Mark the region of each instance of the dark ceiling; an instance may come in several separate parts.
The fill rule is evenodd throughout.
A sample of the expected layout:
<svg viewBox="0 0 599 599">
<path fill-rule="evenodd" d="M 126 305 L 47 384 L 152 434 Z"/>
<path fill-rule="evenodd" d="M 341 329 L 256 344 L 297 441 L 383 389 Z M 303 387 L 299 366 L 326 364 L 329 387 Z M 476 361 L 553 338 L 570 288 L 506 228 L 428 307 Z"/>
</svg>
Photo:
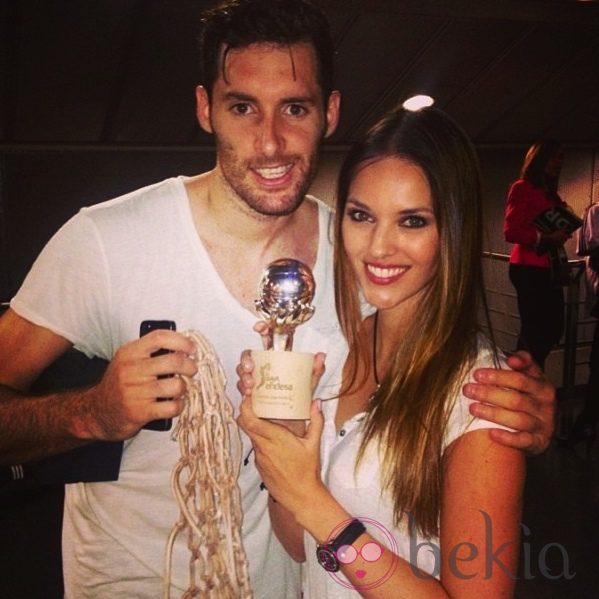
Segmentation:
<svg viewBox="0 0 599 599">
<path fill-rule="evenodd" d="M 342 122 L 331 143 L 347 145 L 385 109 L 414 93 L 428 93 L 436 98 L 437 104 L 459 120 L 479 145 L 521 145 L 543 136 L 556 137 L 570 144 L 596 145 L 599 140 L 599 3 L 568 0 L 459 0 L 453 1 L 325 0 L 321 3 L 331 19 L 338 55 L 338 86 L 343 92 Z M 199 12 L 211 1 L 185 0 L 4 0 L 0 11 L 2 50 L 0 145 L 5 151 L 34 146 L 138 146 L 183 147 L 211 144 L 210 138 L 200 132 L 194 118 L 194 87 L 198 83 L 195 52 Z"/>
</svg>

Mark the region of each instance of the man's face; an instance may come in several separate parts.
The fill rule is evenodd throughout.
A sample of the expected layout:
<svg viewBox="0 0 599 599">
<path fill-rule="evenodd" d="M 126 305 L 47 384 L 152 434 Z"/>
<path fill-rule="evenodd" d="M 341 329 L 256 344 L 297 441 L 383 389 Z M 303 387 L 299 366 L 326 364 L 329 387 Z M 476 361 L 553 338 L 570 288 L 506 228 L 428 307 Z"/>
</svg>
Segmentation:
<svg viewBox="0 0 599 599">
<path fill-rule="evenodd" d="M 316 76 L 316 59 L 312 46 L 306 43 L 289 46 L 275 46 L 268 44 L 255 44 L 243 49 L 230 50 L 226 55 L 224 67 L 214 85 L 210 102 L 204 89 L 200 87 L 197 92 L 199 122 L 204 129 L 215 134 L 218 164 L 223 177 L 236 196 L 254 211 L 266 215 L 283 215 L 291 213 L 299 206 L 316 172 L 320 141 L 335 130 L 338 118 L 339 94 L 335 91 L 328 100 L 326 111 Z"/>
</svg>

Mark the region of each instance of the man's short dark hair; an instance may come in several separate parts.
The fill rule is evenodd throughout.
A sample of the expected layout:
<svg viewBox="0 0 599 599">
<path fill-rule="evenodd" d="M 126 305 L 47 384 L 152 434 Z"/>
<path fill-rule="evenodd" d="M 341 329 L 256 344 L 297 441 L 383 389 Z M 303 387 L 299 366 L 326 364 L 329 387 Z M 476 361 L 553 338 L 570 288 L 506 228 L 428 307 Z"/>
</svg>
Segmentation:
<svg viewBox="0 0 599 599">
<path fill-rule="evenodd" d="M 317 79 L 323 93 L 325 103 L 333 88 L 333 56 L 334 52 L 328 20 L 322 11 L 309 0 L 225 0 L 203 14 L 202 21 L 203 28 L 200 38 L 200 54 L 202 74 L 202 83 L 210 96 L 222 65 L 220 61 L 221 51 L 224 47 L 223 58 L 229 50 L 246 47 L 256 43 L 268 43 L 276 45 L 289 45 L 308 41 L 314 47 L 317 60 Z"/>
</svg>

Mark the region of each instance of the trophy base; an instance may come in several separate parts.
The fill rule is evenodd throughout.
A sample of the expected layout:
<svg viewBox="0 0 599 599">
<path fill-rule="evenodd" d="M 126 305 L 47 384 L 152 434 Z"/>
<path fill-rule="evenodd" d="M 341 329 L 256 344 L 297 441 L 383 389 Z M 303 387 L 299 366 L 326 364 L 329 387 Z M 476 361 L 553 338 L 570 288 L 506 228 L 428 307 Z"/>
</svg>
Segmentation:
<svg viewBox="0 0 599 599">
<path fill-rule="evenodd" d="M 255 366 L 254 370 L 256 382 L 252 399 L 252 408 L 259 418 L 290 420 L 306 420 L 310 418 L 310 408 L 312 400 L 312 391 L 311 386 L 314 358 L 314 354 L 301 352 L 252 350 L 252 356 Z"/>
</svg>

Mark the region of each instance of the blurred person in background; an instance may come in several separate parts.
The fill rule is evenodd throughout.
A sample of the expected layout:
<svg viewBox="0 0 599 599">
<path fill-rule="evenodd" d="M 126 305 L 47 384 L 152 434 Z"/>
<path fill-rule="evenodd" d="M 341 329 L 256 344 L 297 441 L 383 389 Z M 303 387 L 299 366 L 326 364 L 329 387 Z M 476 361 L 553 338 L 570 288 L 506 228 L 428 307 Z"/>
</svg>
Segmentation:
<svg viewBox="0 0 599 599">
<path fill-rule="evenodd" d="M 560 229 L 549 232 L 543 231 L 534 220 L 548 210 L 558 207 L 568 208 L 557 192 L 563 157 L 562 147 L 558 141 L 546 140 L 532 145 L 527 152 L 518 178 L 509 188 L 505 212 L 504 229 L 505 240 L 513 245 L 510 256 L 509 278 L 516 290 L 521 327 L 516 349 L 525 349 L 531 353 L 535 361 L 543 368 L 547 356 L 560 339 L 564 330 L 564 302 L 562 284 L 559 274 L 560 268 L 567 267 L 567 258 L 563 249 L 565 242 L 571 237 L 571 233 Z"/>
</svg>

